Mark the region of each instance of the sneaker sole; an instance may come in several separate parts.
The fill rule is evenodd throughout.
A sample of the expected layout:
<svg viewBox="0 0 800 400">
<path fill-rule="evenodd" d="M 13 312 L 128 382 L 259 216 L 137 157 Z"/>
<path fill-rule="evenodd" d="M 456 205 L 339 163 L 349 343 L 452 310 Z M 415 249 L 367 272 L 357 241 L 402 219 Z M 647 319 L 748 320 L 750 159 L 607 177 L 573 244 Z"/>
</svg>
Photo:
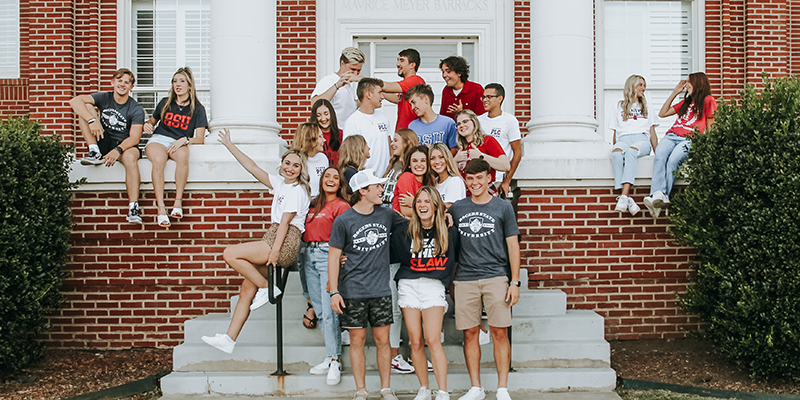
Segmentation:
<svg viewBox="0 0 800 400">
<path fill-rule="evenodd" d="M 83 160 L 80 161 L 81 164 L 86 166 L 93 165 L 95 166 L 103 164 L 103 161 L 99 160 L 95 161 Z"/>
<path fill-rule="evenodd" d="M 130 224 L 131 223 L 143 224 L 143 220 L 140 218 L 132 218 L 128 217 L 127 220 Z"/>
<path fill-rule="evenodd" d="M 402 374 L 410 374 L 415 372 L 414 370 L 410 370 L 406 371 L 394 368 L 393 366 L 392 368 L 392 372 Z"/>
<path fill-rule="evenodd" d="M 208 345 L 213 347 L 228 354 L 232 354 L 233 350 L 232 348 L 230 351 L 229 351 L 220 347 L 219 347 L 214 344 L 210 343 L 204 339 L 200 338 L 202 339 L 204 343 L 208 344 Z"/>
</svg>

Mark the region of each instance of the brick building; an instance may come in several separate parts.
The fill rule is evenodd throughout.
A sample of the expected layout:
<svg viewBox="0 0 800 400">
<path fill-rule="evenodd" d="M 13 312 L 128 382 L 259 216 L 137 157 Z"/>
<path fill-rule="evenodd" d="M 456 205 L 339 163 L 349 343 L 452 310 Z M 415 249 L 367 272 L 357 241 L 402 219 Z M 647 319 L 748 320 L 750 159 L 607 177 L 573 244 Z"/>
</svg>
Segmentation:
<svg viewBox="0 0 800 400">
<path fill-rule="evenodd" d="M 129 67 L 138 74 L 134 94 L 149 112 L 168 89 L 172 73 L 183 64 L 192 67 L 214 131 L 228 126 L 245 151 L 267 166 L 274 167 L 284 140 L 290 140 L 294 127 L 308 117 L 310 94 L 318 78 L 335 70 L 342 47 L 358 46 L 370 57 L 363 74 L 394 80 L 394 59 L 400 48 L 416 47 L 422 54 L 421 74 L 439 94 L 443 85 L 437 60 L 456 53 L 470 60 L 473 80 L 482 84 L 499 81 L 507 89 L 504 111 L 514 113 L 523 125 L 523 160 L 517 174 L 520 189 L 519 222 L 522 233 L 523 266 L 531 272 L 531 287 L 561 288 L 568 294 L 569 308 L 594 310 L 605 317 L 606 339 L 681 337 L 699 326 L 699 320 L 680 311 L 674 294 L 685 291 L 694 251 L 676 244 L 668 234 L 669 220 L 641 214 L 633 218 L 616 213 L 609 155 L 611 135 L 604 116 L 620 97 L 625 77 L 636 72 L 647 77 L 650 103 L 660 105 L 678 80 L 693 71 L 706 71 L 717 99 L 735 98 L 746 83 L 759 83 L 762 71 L 778 77 L 800 69 L 799 1 L 789 0 L 604 1 L 600 0 L 171 0 L 0 0 L 0 117 L 29 115 L 43 124 L 45 134 L 60 134 L 64 142 L 76 144 L 80 155 L 86 152 L 67 100 L 76 95 L 109 89 L 110 74 L 119 67 Z M 76 165 L 73 178 L 87 177 L 88 183 L 75 192 L 73 210 L 75 222 L 64 290 L 68 302 L 51 320 L 54 327 L 46 339 L 53 347 L 172 347 L 182 342 L 184 320 L 226 309 L 241 280 L 220 257 L 225 246 L 261 237 L 268 220 L 270 195 L 237 165 L 211 134 L 203 146 L 193 147 L 190 178 L 183 206 L 188 216 L 165 231 L 156 225 L 149 161 L 141 160 L 145 229 L 125 223 L 125 195 L 121 166 L 109 170 Z M 647 193 L 652 158 L 641 159 L 636 201 Z M 659 132 L 662 136 L 672 121 L 662 121 Z"/>
</svg>

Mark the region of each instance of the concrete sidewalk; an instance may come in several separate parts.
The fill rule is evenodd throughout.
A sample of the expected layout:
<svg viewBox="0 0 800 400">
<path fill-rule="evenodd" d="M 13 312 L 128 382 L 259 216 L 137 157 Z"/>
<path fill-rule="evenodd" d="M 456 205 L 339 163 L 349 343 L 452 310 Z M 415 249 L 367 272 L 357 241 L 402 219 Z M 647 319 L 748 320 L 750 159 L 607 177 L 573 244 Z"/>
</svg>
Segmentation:
<svg viewBox="0 0 800 400">
<path fill-rule="evenodd" d="M 512 400 L 622 400 L 615 392 L 566 392 L 564 393 L 511 393 Z M 186 396 L 176 396 L 173 395 L 161 397 L 160 400 L 253 400 L 257 396 L 220 396 L 208 395 Z M 310 400 L 318 400 L 322 399 L 335 400 L 349 400 L 353 397 L 300 397 L 288 396 L 284 397 L 270 396 L 258 396 L 259 399 L 265 399 Z M 416 394 L 398 394 L 399 400 L 413 400 Z M 451 400 L 456 400 L 466 392 L 464 391 L 453 391 L 451 394 Z M 370 399 L 380 399 L 379 392 L 370 392 Z M 495 400 L 495 396 L 494 392 L 487 392 L 486 400 Z"/>
</svg>

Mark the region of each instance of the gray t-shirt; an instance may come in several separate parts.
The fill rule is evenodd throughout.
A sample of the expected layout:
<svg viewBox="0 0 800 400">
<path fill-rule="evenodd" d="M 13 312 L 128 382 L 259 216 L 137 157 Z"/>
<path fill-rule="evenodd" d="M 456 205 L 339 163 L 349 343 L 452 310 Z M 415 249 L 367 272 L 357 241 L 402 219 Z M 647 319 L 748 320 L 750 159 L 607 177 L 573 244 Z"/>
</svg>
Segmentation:
<svg viewBox="0 0 800 400">
<path fill-rule="evenodd" d="M 125 104 L 118 104 L 114 99 L 113 92 L 99 92 L 91 95 L 99 112 L 101 124 L 105 132 L 113 139 L 120 141 L 127 139 L 130 135 L 131 125 L 143 125 L 145 116 L 143 108 L 136 100 L 129 96 Z"/>
<path fill-rule="evenodd" d="M 455 281 L 470 281 L 508 275 L 506 269 L 509 264 L 508 250 L 505 239 L 520 234 L 511 202 L 495 197 L 485 204 L 475 204 L 469 197 L 453 203 L 449 210 L 452 215 L 460 235 L 459 264 L 456 270 Z"/>
<path fill-rule="evenodd" d="M 333 224 L 329 243 L 330 247 L 341 249 L 347 258 L 339 273 L 339 290 L 343 298 L 347 299 L 383 297 L 392 295 L 390 285 L 390 251 L 389 238 L 393 229 L 401 225 L 404 219 L 391 209 L 375 206 L 372 213 L 364 216 L 351 208 L 337 217 Z"/>
</svg>

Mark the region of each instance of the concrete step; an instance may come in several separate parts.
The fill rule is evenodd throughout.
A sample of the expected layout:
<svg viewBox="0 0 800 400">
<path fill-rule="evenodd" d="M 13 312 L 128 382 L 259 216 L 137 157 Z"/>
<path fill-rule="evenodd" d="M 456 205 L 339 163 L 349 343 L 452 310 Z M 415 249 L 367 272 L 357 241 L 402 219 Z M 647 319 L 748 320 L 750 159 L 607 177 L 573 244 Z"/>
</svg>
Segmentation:
<svg viewBox="0 0 800 400">
<path fill-rule="evenodd" d="M 355 390 L 354 380 L 349 370 L 344 370 L 340 384 L 333 386 L 325 385 L 325 376 L 315 376 L 302 371 L 281 377 L 271 376 L 269 372 L 174 372 L 161 379 L 161 389 L 165 396 L 188 395 L 283 395 L 325 398 L 352 396 Z M 596 391 L 609 392 L 614 389 L 616 381 L 615 371 L 609 368 L 517 368 L 509 376 L 508 390 L 514 393 L 562 391 Z M 401 393 L 414 393 L 419 387 L 418 378 L 413 374 L 391 374 L 391 387 Z M 448 388 L 461 390 L 469 387 L 470 381 L 466 369 L 448 369 Z M 481 376 L 483 386 L 492 391 L 497 385 L 497 377 L 492 368 L 484 368 Z M 376 395 L 381 383 L 377 371 L 367 371 L 366 378 L 367 388 Z M 433 373 L 428 373 L 432 389 L 437 387 Z"/>
<path fill-rule="evenodd" d="M 587 341 L 568 341 L 546 341 L 530 343 L 513 343 L 512 347 L 513 357 L 511 365 L 528 368 L 601 368 L 610 366 L 610 352 L 609 345 L 605 340 Z M 228 354 L 204 344 L 191 344 L 185 343 L 173 349 L 173 367 L 175 371 L 274 371 L 277 363 L 277 350 L 275 346 L 238 344 L 232 354 Z M 283 359 L 286 370 L 305 371 L 323 360 L 326 354 L 325 345 L 283 346 Z M 465 367 L 462 343 L 443 345 L 449 365 L 455 367 Z M 482 346 L 481 362 L 489 367 L 493 366 L 493 348 L 491 343 Z M 368 370 L 377 370 L 375 346 L 366 346 L 365 351 Z M 344 346 L 341 359 L 344 366 L 350 366 L 349 347 Z M 400 352 L 408 358 L 410 353 L 407 347 L 401 345 Z"/>
</svg>

